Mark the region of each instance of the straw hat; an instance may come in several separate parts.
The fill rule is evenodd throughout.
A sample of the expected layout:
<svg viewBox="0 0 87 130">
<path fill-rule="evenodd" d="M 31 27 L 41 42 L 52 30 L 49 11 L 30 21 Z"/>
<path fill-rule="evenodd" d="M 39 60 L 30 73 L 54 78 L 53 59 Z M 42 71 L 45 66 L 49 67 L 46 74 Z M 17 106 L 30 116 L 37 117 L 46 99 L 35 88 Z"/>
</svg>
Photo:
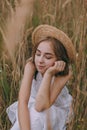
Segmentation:
<svg viewBox="0 0 87 130">
<path fill-rule="evenodd" d="M 40 42 L 46 38 L 47 37 L 52 37 L 58 39 L 63 45 L 67 51 L 67 53 L 71 63 L 73 63 L 75 60 L 76 55 L 74 46 L 73 46 L 72 42 L 68 36 L 62 31 L 58 29 L 57 28 L 50 25 L 47 25 L 43 24 L 45 25 L 40 25 L 37 27 L 36 28 L 33 32 L 32 37 L 32 42 L 34 45 Z"/>
</svg>

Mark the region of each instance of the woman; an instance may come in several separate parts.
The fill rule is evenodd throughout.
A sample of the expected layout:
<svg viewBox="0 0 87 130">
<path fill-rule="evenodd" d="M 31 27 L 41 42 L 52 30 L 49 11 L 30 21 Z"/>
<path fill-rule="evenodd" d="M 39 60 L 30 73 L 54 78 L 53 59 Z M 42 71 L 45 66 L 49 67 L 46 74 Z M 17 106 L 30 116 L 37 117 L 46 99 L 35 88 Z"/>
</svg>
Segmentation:
<svg viewBox="0 0 87 130">
<path fill-rule="evenodd" d="M 72 73 L 70 69 L 69 70 L 69 65 L 75 61 L 75 50 L 73 45 L 70 39 L 69 38 L 65 33 L 58 29 L 52 26 L 48 25 L 39 25 L 34 31 L 32 35 L 32 42 L 34 46 L 32 54 L 32 59 L 31 57 L 25 66 L 24 73 L 19 93 L 19 98 L 18 102 L 15 103 L 10 106 L 7 110 L 8 115 L 10 119 L 14 126 L 10 129 L 13 130 L 48 130 L 49 124 L 50 122 L 50 129 L 55 130 L 66 130 L 66 122 L 68 121 L 68 117 L 72 115 L 71 110 L 72 101 L 72 97 L 69 93 L 67 88 L 65 85 L 67 81 L 71 78 Z"/>
</svg>

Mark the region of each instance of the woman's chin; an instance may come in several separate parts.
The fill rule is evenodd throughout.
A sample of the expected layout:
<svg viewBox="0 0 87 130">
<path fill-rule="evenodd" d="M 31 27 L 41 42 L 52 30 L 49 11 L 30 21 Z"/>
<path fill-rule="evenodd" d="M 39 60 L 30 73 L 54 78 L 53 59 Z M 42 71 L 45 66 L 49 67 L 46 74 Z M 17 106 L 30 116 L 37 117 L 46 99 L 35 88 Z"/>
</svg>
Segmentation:
<svg viewBox="0 0 87 130">
<path fill-rule="evenodd" d="M 38 72 L 40 72 L 43 76 L 46 71 L 46 69 L 45 68 L 37 67 Z"/>
<path fill-rule="evenodd" d="M 46 71 L 41 70 L 38 69 L 38 72 L 42 74 L 43 76 L 45 72 Z"/>
</svg>

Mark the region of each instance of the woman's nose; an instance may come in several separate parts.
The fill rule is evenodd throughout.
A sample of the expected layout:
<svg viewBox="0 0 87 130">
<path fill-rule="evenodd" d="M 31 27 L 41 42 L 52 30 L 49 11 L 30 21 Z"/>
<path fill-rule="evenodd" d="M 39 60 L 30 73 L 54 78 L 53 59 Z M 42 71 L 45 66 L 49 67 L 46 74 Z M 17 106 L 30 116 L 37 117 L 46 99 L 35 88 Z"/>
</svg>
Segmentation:
<svg viewBox="0 0 87 130">
<path fill-rule="evenodd" d="M 39 58 L 39 62 L 42 63 L 44 62 L 44 60 L 43 56 L 40 56 Z"/>
</svg>

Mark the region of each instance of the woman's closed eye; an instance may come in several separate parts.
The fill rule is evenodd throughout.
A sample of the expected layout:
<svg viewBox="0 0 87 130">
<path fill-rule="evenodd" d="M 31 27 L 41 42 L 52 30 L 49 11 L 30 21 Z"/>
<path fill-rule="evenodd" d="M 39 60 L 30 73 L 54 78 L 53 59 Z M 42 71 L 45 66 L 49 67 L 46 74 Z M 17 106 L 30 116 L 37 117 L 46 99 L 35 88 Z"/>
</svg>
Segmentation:
<svg viewBox="0 0 87 130">
<path fill-rule="evenodd" d="M 53 57 L 46 55 L 45 56 L 46 59 L 51 59 Z"/>
<path fill-rule="evenodd" d="M 47 59 L 51 59 L 53 57 L 49 55 L 45 55 L 43 56 Z M 37 56 L 41 56 L 41 53 L 40 52 L 36 52 L 35 56 L 36 55 Z"/>
</svg>

